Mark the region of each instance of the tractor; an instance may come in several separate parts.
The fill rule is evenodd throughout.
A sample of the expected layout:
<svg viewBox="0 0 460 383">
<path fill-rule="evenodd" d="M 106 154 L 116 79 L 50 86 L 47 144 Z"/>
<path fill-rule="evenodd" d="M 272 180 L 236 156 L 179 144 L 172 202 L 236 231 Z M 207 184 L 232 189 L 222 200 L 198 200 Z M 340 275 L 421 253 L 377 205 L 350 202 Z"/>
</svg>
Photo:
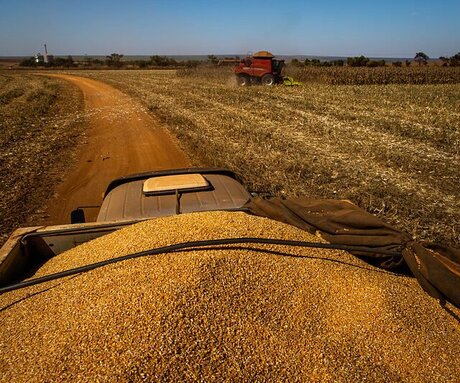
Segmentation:
<svg viewBox="0 0 460 383">
<path fill-rule="evenodd" d="M 234 69 L 234 72 L 236 76 L 238 85 L 243 86 L 247 86 L 253 84 L 261 84 L 269 86 L 276 84 L 283 84 L 283 79 L 281 72 L 284 66 L 284 60 L 275 59 L 273 54 L 267 51 L 259 51 L 252 55 L 242 59 Z"/>
</svg>

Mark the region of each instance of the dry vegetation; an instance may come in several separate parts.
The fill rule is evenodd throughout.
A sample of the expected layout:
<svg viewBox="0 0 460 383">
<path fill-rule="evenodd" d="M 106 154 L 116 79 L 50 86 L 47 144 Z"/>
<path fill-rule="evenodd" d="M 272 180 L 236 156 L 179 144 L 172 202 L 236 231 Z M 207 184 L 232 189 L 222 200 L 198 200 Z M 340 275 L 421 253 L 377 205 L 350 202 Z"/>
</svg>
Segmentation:
<svg viewBox="0 0 460 383">
<path fill-rule="evenodd" d="M 309 83 L 314 83 L 332 85 L 376 85 L 399 84 L 412 84 L 416 85 L 427 84 L 460 84 L 460 67 L 442 67 L 437 65 L 421 66 L 399 67 L 390 66 L 371 68 L 373 67 L 321 67 L 298 65 L 288 65 L 284 70 L 284 74 L 293 77 L 297 80 Z M 182 77 L 201 78 L 205 76 L 210 79 L 225 80 L 232 76 L 233 67 L 202 67 L 182 69 L 178 71 L 178 76 Z"/>
<path fill-rule="evenodd" d="M 55 185 L 60 179 L 64 170 L 71 162 L 71 153 L 83 128 L 79 112 L 83 106 L 80 92 L 64 81 L 26 74 L 10 74 L 0 74 L 0 245 L 4 242 L 12 230 L 21 225 L 38 223 L 43 215 L 45 204 L 52 194 Z"/>
<path fill-rule="evenodd" d="M 302 81 L 325 83 L 325 84 L 346 85 L 381 84 L 379 85 L 392 84 L 451 84 L 460 83 L 460 67 L 443 67 L 431 66 L 393 67 L 389 66 L 373 68 L 365 67 L 292 67 L 288 68 L 289 74 Z"/>
<path fill-rule="evenodd" d="M 350 199 L 362 207 L 412 234 L 416 238 L 455 244 L 460 243 L 460 112 L 460 84 L 428 85 L 379 85 L 357 86 L 308 83 L 301 87 L 262 87 L 236 88 L 227 72 L 212 71 L 208 73 L 197 70 L 176 75 L 172 72 L 152 71 L 109 71 L 85 72 L 84 75 L 106 81 L 143 101 L 150 110 L 166 122 L 192 156 L 196 164 L 228 167 L 240 174 L 251 189 L 279 195 L 305 195 L 318 197 Z"/>
</svg>

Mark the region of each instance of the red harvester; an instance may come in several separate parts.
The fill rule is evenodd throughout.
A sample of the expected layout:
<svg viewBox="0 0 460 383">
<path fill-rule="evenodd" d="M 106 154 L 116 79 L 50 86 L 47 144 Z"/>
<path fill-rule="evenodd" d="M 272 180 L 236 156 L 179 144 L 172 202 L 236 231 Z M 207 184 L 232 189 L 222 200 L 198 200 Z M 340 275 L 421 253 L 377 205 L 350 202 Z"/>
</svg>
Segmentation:
<svg viewBox="0 0 460 383">
<path fill-rule="evenodd" d="M 267 51 L 259 51 L 252 55 L 245 58 L 235 67 L 234 72 L 237 78 L 237 83 L 241 86 L 247 86 L 253 84 L 261 84 L 269 86 L 280 83 L 283 83 L 283 78 L 281 74 L 282 69 L 284 66 L 284 60 L 275 59 L 273 54 Z"/>
</svg>

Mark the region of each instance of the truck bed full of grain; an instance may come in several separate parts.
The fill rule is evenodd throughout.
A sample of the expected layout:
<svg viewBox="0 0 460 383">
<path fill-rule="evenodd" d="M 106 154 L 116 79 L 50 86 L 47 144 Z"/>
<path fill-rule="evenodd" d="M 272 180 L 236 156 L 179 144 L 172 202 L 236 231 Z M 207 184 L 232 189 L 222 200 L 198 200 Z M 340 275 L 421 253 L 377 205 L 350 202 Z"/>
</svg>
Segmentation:
<svg viewBox="0 0 460 383">
<path fill-rule="evenodd" d="M 101 381 L 107 382 L 168 381 L 373 381 L 454 382 L 460 379 L 460 326 L 457 320 L 460 311 L 450 306 L 447 311 L 422 291 L 415 279 L 390 273 L 373 267 L 343 251 L 251 244 L 182 251 L 134 259 L 110 265 L 85 273 L 7 293 L 0 297 L 0 369 L 2 382 Z M 147 249 L 185 241 L 237 237 L 264 237 L 319 242 L 318 238 L 291 226 L 239 212 L 211 212 L 181 215 L 142 222 L 75 248 L 52 259 L 37 272 L 35 277 Z"/>
</svg>

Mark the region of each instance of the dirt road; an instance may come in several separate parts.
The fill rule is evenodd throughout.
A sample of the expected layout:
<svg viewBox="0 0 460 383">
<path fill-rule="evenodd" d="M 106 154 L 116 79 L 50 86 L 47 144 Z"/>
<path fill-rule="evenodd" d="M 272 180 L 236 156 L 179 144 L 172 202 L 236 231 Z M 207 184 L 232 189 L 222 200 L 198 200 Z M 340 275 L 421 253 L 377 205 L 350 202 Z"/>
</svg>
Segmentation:
<svg viewBox="0 0 460 383">
<path fill-rule="evenodd" d="M 114 178 L 144 171 L 191 166 L 188 158 L 165 128 L 149 114 L 142 105 L 123 93 L 104 83 L 90 79 L 68 75 L 51 75 L 70 81 L 82 90 L 84 97 L 86 111 L 90 124 L 87 134 L 87 142 L 80 146 L 77 156 L 78 160 L 73 169 L 70 169 L 49 205 L 47 224 L 57 224 L 68 223 L 70 212 L 78 206 L 89 205 L 100 205 L 103 193 L 109 182 Z M 97 209 L 88 209 L 86 216 L 88 221 L 95 220 L 97 213 Z"/>
</svg>

